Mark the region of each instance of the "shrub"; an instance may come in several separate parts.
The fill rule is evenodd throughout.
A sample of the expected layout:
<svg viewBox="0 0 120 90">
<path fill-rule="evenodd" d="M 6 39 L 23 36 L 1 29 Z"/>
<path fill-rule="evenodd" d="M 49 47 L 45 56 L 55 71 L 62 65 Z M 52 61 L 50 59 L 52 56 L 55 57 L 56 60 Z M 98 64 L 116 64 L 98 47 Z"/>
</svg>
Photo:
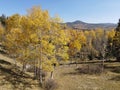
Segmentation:
<svg viewBox="0 0 120 90">
<path fill-rule="evenodd" d="M 29 72 L 34 72 L 34 67 L 32 66 L 28 66 L 30 67 L 26 67 L 26 71 Z"/>
<path fill-rule="evenodd" d="M 77 69 L 79 73 L 88 74 L 101 74 L 102 72 L 102 67 L 103 69 L 102 65 L 92 64 L 88 65 L 84 65 L 81 67 Z"/>
<path fill-rule="evenodd" d="M 47 90 L 54 90 L 59 87 L 58 86 L 58 85 L 56 81 L 52 79 L 48 79 L 45 83 L 44 89 Z"/>
</svg>

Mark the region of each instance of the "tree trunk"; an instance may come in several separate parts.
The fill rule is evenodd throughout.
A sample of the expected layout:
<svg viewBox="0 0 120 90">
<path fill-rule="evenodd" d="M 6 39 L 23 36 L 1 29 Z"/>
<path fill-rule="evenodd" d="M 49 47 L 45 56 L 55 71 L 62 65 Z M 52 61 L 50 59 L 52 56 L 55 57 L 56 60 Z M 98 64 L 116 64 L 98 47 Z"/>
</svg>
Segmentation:
<svg viewBox="0 0 120 90">
<path fill-rule="evenodd" d="M 50 78 L 53 79 L 53 71 L 51 71 L 51 75 Z"/>
<path fill-rule="evenodd" d="M 40 74 L 40 85 L 42 86 L 43 81 L 42 78 L 43 80 L 42 75 L 42 41 L 40 44 L 40 60 L 39 64 Z M 40 37 L 41 35 L 40 40 L 41 42 L 42 40 L 42 31 L 40 31 Z"/>
<path fill-rule="evenodd" d="M 78 68 L 78 66 L 77 57 L 75 55 L 76 63 L 76 68 Z"/>
<path fill-rule="evenodd" d="M 14 61 L 15 67 L 16 68 L 17 68 L 17 64 L 16 59 L 14 59 L 15 63 Z"/>
<path fill-rule="evenodd" d="M 37 78 L 37 74 L 38 76 L 37 71 L 37 67 L 36 62 L 35 60 L 34 69 L 34 78 Z"/>
<path fill-rule="evenodd" d="M 103 57 L 102 64 L 102 73 L 104 70 L 104 59 Z"/>
<path fill-rule="evenodd" d="M 39 77 L 41 77 L 39 79 L 41 87 L 43 82 L 42 73 L 42 69 L 40 67 L 40 73 L 39 71 L 40 75 Z"/>
<path fill-rule="evenodd" d="M 26 70 L 26 63 L 23 62 L 22 72 L 25 72 Z"/>
</svg>

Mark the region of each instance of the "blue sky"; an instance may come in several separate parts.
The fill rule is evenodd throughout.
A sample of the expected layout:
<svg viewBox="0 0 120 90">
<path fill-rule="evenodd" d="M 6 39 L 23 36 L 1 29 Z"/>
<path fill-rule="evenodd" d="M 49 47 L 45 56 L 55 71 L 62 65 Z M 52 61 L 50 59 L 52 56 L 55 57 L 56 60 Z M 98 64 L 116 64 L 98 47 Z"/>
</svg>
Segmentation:
<svg viewBox="0 0 120 90">
<path fill-rule="evenodd" d="M 32 7 L 33 6 L 41 6 L 43 10 L 44 9 L 47 9 L 49 12 L 51 16 L 58 15 L 62 18 L 64 22 L 69 22 L 77 20 L 80 20 L 85 22 L 94 23 L 117 23 L 119 18 L 120 18 L 120 0 L 0 0 L 0 15 L 3 14 L 7 14 L 5 15 L 9 16 L 13 14 L 18 13 L 23 15 L 26 14 L 26 10 Z"/>
</svg>

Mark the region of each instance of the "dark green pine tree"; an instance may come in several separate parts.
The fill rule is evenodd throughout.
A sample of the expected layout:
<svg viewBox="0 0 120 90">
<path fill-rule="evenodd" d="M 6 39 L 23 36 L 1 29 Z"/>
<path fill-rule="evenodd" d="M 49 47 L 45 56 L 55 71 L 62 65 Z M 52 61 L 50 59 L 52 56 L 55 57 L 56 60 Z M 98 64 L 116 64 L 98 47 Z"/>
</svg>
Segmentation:
<svg viewBox="0 0 120 90">
<path fill-rule="evenodd" d="M 120 18 L 119 21 L 117 28 L 115 30 L 115 35 L 113 39 L 113 54 L 119 62 L 120 60 Z"/>
<path fill-rule="evenodd" d="M 0 22 L 4 27 L 6 24 L 6 20 L 7 18 L 3 13 L 1 17 L 0 15 Z"/>
</svg>

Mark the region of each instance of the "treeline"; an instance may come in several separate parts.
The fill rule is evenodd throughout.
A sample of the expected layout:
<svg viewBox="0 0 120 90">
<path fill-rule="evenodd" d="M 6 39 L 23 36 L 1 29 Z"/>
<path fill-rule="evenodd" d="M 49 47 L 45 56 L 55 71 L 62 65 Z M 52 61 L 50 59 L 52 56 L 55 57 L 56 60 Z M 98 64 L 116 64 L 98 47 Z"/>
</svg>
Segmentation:
<svg viewBox="0 0 120 90">
<path fill-rule="evenodd" d="M 28 10 L 28 11 L 27 15 L 23 15 L 15 14 L 9 17 L 5 17 L 3 14 L 0 18 L 1 23 L 0 28 L 0 42 L 6 51 L 7 54 L 11 57 L 15 59 L 15 62 L 18 61 L 23 65 L 23 73 L 26 69 L 26 65 L 30 65 L 29 66 L 34 68 L 34 76 L 39 80 L 42 85 L 43 81 L 43 79 L 42 75 L 43 71 L 51 72 L 51 78 L 53 78 L 53 74 L 54 68 L 58 65 L 60 61 L 64 61 L 71 60 L 76 61 L 79 57 L 79 60 L 88 60 L 99 59 L 112 58 L 117 54 L 113 55 L 113 46 L 114 37 L 117 33 L 113 30 L 104 30 L 100 28 L 93 30 L 88 31 L 67 29 L 65 25 L 60 25 L 61 21 L 59 17 L 50 17 L 50 16 L 47 10 L 43 10 L 39 7 L 33 7 L 32 9 Z M 120 39 L 118 35 L 117 37 L 114 38 Z M 117 43 L 117 42 L 118 41 L 114 42 Z"/>
</svg>

